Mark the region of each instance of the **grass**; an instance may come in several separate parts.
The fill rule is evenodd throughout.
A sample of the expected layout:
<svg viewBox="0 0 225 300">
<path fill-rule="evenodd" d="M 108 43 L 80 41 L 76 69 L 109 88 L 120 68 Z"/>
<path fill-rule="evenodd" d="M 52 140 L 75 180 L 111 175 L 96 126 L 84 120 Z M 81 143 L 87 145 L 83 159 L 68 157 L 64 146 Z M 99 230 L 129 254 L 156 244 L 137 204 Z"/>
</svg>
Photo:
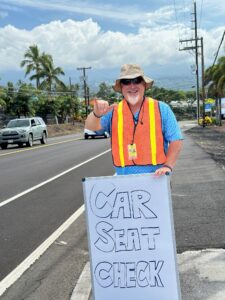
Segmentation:
<svg viewBox="0 0 225 300">
<path fill-rule="evenodd" d="M 75 124 L 61 124 L 55 125 L 57 124 L 48 125 L 48 133 L 49 137 L 52 137 L 66 135 L 80 133 L 82 133 L 84 129 L 84 124 L 80 122 L 76 122 Z"/>
</svg>

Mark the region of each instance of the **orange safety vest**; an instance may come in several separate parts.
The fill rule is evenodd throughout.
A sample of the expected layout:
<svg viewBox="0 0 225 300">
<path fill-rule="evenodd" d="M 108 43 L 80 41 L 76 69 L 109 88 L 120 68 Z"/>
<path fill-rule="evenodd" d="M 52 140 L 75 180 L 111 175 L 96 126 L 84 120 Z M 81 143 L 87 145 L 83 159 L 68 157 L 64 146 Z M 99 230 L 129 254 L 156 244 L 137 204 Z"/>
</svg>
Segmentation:
<svg viewBox="0 0 225 300">
<path fill-rule="evenodd" d="M 113 162 L 115 166 L 120 167 L 139 165 L 156 165 L 165 163 L 166 157 L 164 150 L 164 141 L 162 131 L 161 116 L 158 101 L 151 98 L 145 98 L 140 110 L 137 124 L 135 126 L 133 115 L 126 100 L 123 99 L 114 109 L 112 119 L 112 136 L 111 140 L 112 146 L 112 152 Z M 131 158 L 128 149 L 131 145 L 135 145 L 135 153 L 137 154 L 135 158 Z"/>
</svg>

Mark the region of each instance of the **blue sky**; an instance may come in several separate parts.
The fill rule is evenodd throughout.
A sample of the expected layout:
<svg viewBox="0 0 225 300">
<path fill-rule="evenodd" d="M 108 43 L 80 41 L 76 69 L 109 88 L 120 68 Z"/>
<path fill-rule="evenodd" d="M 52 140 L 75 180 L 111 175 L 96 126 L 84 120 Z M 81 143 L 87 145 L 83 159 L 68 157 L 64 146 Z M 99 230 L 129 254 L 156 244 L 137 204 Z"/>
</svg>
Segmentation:
<svg viewBox="0 0 225 300">
<path fill-rule="evenodd" d="M 37 44 L 41 50 L 52 55 L 56 66 L 62 67 L 66 73 L 65 82 L 70 76 L 73 82 L 79 81 L 79 73 L 75 68 L 83 66 L 93 66 L 88 73 L 89 79 L 93 83 L 101 81 L 111 82 L 118 75 L 121 64 L 132 62 L 139 63 L 144 69 L 146 74 L 162 83 L 164 78 L 180 78 L 179 88 L 182 88 L 182 77 L 184 86 L 189 77 L 194 79 L 193 71 L 194 67 L 194 54 L 186 51 L 179 51 L 179 39 L 192 38 L 194 33 L 191 29 L 191 24 L 193 8 L 193 1 L 187 0 L 129 1 L 125 0 L 103 1 L 90 0 L 86 1 L 60 0 L 56 1 L 48 0 L 0 0 L 0 84 L 3 84 L 9 80 L 16 81 L 20 79 L 24 80 L 24 73 L 20 66 L 24 53 L 30 45 Z M 204 40 L 206 67 L 212 63 L 225 27 L 224 17 L 225 13 L 225 2 L 216 3 L 212 0 L 197 0 L 198 30 L 199 36 L 203 36 Z M 224 45 L 219 53 L 224 55 Z"/>
</svg>

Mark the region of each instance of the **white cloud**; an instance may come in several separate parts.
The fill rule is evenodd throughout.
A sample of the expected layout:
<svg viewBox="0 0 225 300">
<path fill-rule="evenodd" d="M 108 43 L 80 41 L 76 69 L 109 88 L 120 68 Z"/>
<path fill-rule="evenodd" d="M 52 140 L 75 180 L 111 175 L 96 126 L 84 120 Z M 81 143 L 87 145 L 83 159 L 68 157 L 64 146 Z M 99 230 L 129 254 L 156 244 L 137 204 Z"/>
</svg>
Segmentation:
<svg viewBox="0 0 225 300">
<path fill-rule="evenodd" d="M 88 0 L 84 1 L 80 0 L 75 1 L 71 0 L 1 0 L 0 8 L 11 10 L 25 10 L 28 8 L 53 12 L 59 11 L 63 14 L 67 13 L 83 15 L 85 17 L 89 16 L 89 17 L 115 21 L 118 23 L 122 23 L 133 26 L 157 26 L 162 24 L 167 25 L 174 23 L 184 24 L 187 26 L 191 27 L 191 11 L 193 14 L 193 3 L 182 1 L 170 2 L 171 5 L 165 5 L 166 1 L 158 1 L 158 9 L 153 9 L 150 4 L 147 10 L 143 8 L 141 3 L 132 4 L 127 1 L 121 2 L 121 5 L 116 5 L 111 1 L 103 1 Z M 217 23 L 221 25 L 223 21 L 225 13 L 225 4 L 223 0 L 215 4 L 215 0 L 205 0 L 203 1 L 197 0 L 197 14 L 202 25 L 208 28 L 212 28 L 217 26 Z"/>
<path fill-rule="evenodd" d="M 2 2 L 0 4 L 0 9 L 1 9 L 5 11 L 11 11 L 20 12 L 23 10 L 19 7 L 18 7 L 6 4 Z"/>
<path fill-rule="evenodd" d="M 224 31 L 224 27 L 219 27 L 209 31 L 201 30 L 199 31 L 199 35 L 203 37 L 204 43 L 204 48 L 205 62 L 205 66 L 207 67 L 211 65 L 212 65 L 213 62 L 222 37 Z M 225 53 L 225 40 L 223 43 L 223 47 L 221 47 L 219 54 L 219 56 L 223 55 L 224 57 Z"/>
<path fill-rule="evenodd" d="M 69 68 L 73 68 L 78 65 L 90 64 L 96 68 L 113 67 L 124 61 L 135 61 L 139 60 L 143 63 L 160 62 L 176 56 L 176 48 L 172 46 L 176 42 L 175 28 L 172 32 L 164 31 L 152 31 L 146 28 L 141 29 L 137 34 L 126 34 L 112 31 L 102 32 L 97 23 L 90 19 L 82 22 L 77 22 L 70 20 L 64 22 L 58 21 L 54 21 L 46 25 L 39 26 L 30 31 L 26 30 L 21 30 L 9 25 L 4 28 L 0 29 L 0 69 L 6 69 L 19 68 L 19 64 L 23 57 L 24 52 L 32 44 L 38 44 L 41 50 L 53 55 L 56 64 Z M 167 43 L 163 46 L 158 43 L 158 39 Z"/>
<path fill-rule="evenodd" d="M 225 14 L 225 5 L 224 1 L 219 1 L 215 3 L 215 0 L 204 0 L 202 8 L 203 13 L 204 12 L 212 12 L 210 13 L 214 12 L 215 14 L 215 16 L 222 15 L 224 16 Z"/>
<path fill-rule="evenodd" d="M 48 24 L 38 26 L 31 30 L 24 30 L 18 29 L 10 25 L 0 29 L 0 67 L 1 71 L 8 70 L 20 69 L 20 63 L 26 50 L 33 44 L 37 44 L 41 50 L 52 55 L 56 66 L 62 67 L 66 70 L 73 69 L 80 66 L 91 66 L 96 69 L 105 69 L 117 67 L 126 62 L 136 62 L 147 67 L 153 64 L 167 65 L 165 64 L 181 64 L 189 59 L 189 55 L 185 51 L 179 52 L 178 36 L 176 26 L 156 28 L 152 29 L 148 27 L 144 27 L 140 28 L 137 34 L 127 34 L 119 32 L 107 31 L 102 31 L 99 25 L 90 19 L 80 22 L 76 22 L 72 20 L 63 21 L 53 21 Z M 202 32 L 207 46 L 206 57 L 206 61 L 212 60 L 212 56 L 216 51 L 221 37 L 222 27 L 208 32 Z"/>
<path fill-rule="evenodd" d="M 4 11 L 0 11 L 0 19 L 3 19 L 7 17 L 8 15 L 8 13 Z"/>
<path fill-rule="evenodd" d="M 49 0 L 48 1 L 44 0 L 1 0 L 3 4 L 6 3 L 11 9 L 21 7 L 25 8 L 27 7 L 39 9 L 43 10 L 67 12 L 70 13 L 77 13 L 83 15 L 88 15 L 92 17 L 100 17 L 106 19 L 110 19 L 131 25 L 138 24 L 148 24 L 151 26 L 157 24 L 165 23 L 169 21 L 175 21 L 174 14 L 174 6 L 164 6 L 152 12 L 149 7 L 149 11 L 142 10 L 140 5 L 136 5 L 130 4 L 129 6 L 122 3 L 119 7 L 105 2 L 99 3 L 89 1 L 76 1 L 76 2 L 69 0 L 65 1 L 59 0 L 55 1 Z M 179 7 L 178 10 L 184 10 Z"/>
</svg>

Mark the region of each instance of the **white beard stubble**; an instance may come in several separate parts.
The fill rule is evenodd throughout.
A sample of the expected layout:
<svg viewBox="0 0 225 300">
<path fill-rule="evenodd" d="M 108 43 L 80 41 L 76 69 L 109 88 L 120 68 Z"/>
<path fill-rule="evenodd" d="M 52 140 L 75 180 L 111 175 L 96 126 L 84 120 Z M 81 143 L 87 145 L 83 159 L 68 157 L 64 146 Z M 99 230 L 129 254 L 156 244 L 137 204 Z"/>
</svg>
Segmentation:
<svg viewBox="0 0 225 300">
<path fill-rule="evenodd" d="M 128 95 L 127 97 L 127 101 L 130 103 L 128 104 L 135 105 L 138 103 L 139 99 L 139 95 L 134 96 L 132 95 Z"/>
</svg>

